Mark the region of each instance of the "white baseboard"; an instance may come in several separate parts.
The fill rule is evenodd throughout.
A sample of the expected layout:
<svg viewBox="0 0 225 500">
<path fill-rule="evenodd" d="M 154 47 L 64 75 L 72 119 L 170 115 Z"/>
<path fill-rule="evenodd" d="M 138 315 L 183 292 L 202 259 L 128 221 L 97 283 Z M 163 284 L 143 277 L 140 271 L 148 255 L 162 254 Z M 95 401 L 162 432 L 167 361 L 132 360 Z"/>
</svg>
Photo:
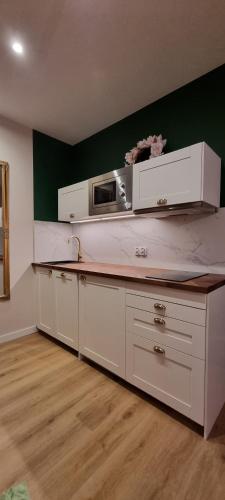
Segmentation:
<svg viewBox="0 0 225 500">
<path fill-rule="evenodd" d="M 31 334 L 36 332 L 37 331 L 37 327 L 34 325 L 23 329 L 22 329 L 2 335 L 0 335 L 0 344 L 2 343 L 11 341 Z"/>
</svg>

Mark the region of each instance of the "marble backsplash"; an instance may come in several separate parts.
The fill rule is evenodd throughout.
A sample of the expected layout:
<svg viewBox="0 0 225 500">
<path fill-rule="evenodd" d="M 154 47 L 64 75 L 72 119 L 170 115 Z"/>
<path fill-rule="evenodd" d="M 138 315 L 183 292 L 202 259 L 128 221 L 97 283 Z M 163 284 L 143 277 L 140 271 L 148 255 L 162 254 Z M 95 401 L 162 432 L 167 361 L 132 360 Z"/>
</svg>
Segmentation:
<svg viewBox="0 0 225 500">
<path fill-rule="evenodd" d="M 66 259 L 74 258 L 75 252 L 75 243 L 68 240 L 71 235 L 75 234 L 80 237 L 83 260 L 126 264 L 156 267 L 163 267 L 173 269 L 201 270 L 209 272 L 225 273 L 225 208 L 221 208 L 217 213 L 212 215 L 184 216 L 175 216 L 162 219 L 144 218 L 121 219 L 113 221 L 104 221 L 70 225 L 61 223 L 34 222 L 34 245 L 35 261 Z M 135 246 L 145 246 L 148 250 L 148 257 L 135 257 Z"/>
<path fill-rule="evenodd" d="M 34 224 L 34 261 L 38 262 L 60 260 L 70 260 L 74 258 L 73 250 L 73 246 L 70 238 L 72 234 L 72 229 L 70 224 L 49 222 L 35 221 Z"/>
<path fill-rule="evenodd" d="M 225 273 L 225 208 L 221 208 L 217 213 L 212 215 L 184 216 L 173 216 L 161 219 L 143 218 L 87 223 L 72 226 L 72 232 L 80 237 L 82 252 L 84 260 L 125 264 L 193 270 L 201 270 L 212 272 Z M 148 250 L 148 257 L 135 257 L 135 246 L 146 246 Z"/>
</svg>

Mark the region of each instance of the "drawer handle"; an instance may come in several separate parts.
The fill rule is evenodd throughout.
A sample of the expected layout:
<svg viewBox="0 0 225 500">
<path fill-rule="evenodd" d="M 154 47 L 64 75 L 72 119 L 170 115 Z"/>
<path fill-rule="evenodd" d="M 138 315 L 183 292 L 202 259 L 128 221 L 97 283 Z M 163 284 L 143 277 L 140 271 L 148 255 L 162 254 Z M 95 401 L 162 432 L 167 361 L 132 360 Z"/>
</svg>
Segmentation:
<svg viewBox="0 0 225 500">
<path fill-rule="evenodd" d="M 156 352 L 158 354 L 163 354 L 161 355 L 165 354 L 165 350 L 159 346 L 154 346 L 154 352 Z"/>
<path fill-rule="evenodd" d="M 62 271 L 60 275 L 63 279 L 65 277 L 65 273 L 63 272 Z"/>
<path fill-rule="evenodd" d="M 160 205 L 166 205 L 167 203 L 167 199 L 163 198 L 162 198 L 158 200 L 157 199 L 157 204 Z"/>
<path fill-rule="evenodd" d="M 161 318 L 154 318 L 154 322 L 157 324 L 159 324 L 163 326 L 165 325 L 165 320 Z"/>
<path fill-rule="evenodd" d="M 74 218 L 75 216 L 75 214 L 74 213 L 70 213 L 70 218 Z"/>
<path fill-rule="evenodd" d="M 86 276 L 84 275 L 80 275 L 80 281 L 81 281 L 85 282 L 86 280 Z"/>
<path fill-rule="evenodd" d="M 50 278 L 52 274 L 52 270 L 49 270 L 48 273 L 48 274 Z"/>
<path fill-rule="evenodd" d="M 155 303 L 154 306 L 154 308 L 160 310 L 161 311 L 165 311 L 166 310 L 166 306 L 162 304 L 158 303 Z"/>
</svg>

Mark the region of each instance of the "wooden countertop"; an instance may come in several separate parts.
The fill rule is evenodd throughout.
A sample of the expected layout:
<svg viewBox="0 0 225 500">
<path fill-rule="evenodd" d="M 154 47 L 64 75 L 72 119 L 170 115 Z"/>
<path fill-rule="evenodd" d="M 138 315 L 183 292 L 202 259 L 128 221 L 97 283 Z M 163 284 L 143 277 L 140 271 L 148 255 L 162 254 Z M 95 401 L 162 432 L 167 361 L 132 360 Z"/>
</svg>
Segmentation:
<svg viewBox="0 0 225 500">
<path fill-rule="evenodd" d="M 168 281 L 157 279 L 150 279 L 146 278 L 147 275 L 156 274 L 167 270 L 146 267 L 132 266 L 112 264 L 92 262 L 84 262 L 76 263 L 62 264 L 32 263 L 33 267 L 45 267 L 49 269 L 53 269 L 62 271 L 79 273 L 83 273 L 124 280 L 129 281 L 137 282 L 153 286 L 159 286 L 172 288 L 201 293 L 208 293 L 224 285 L 225 285 L 225 275 L 215 274 L 208 274 L 204 276 L 192 279 L 184 282 Z"/>
</svg>

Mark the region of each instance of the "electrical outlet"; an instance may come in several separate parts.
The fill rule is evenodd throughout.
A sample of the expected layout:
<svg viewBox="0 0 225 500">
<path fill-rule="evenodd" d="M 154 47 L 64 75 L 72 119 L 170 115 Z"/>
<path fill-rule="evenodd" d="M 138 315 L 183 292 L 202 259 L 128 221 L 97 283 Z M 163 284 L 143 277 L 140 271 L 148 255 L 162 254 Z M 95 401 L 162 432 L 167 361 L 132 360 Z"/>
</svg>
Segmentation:
<svg viewBox="0 0 225 500">
<path fill-rule="evenodd" d="M 140 247 L 140 256 L 145 257 L 147 256 L 147 247 Z"/>
<path fill-rule="evenodd" d="M 146 257 L 147 255 L 147 247 L 135 247 L 135 255 L 139 257 Z"/>
</svg>

